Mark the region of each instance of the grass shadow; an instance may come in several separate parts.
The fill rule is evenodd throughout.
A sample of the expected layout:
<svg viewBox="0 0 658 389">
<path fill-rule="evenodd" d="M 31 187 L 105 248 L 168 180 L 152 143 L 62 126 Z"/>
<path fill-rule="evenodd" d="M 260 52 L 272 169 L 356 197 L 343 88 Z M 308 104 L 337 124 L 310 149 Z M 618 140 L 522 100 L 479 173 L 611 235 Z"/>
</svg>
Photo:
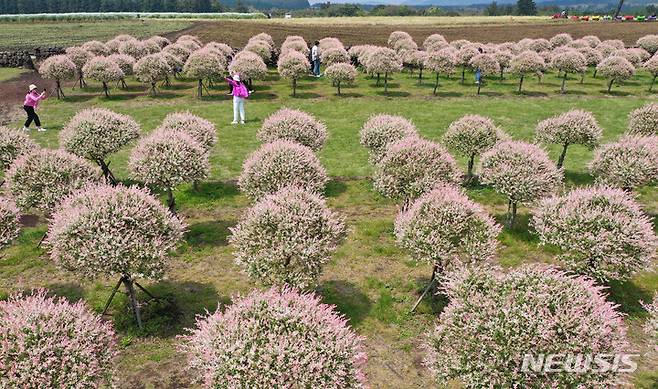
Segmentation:
<svg viewBox="0 0 658 389">
<path fill-rule="evenodd" d="M 425 296 L 417 308 L 416 313 L 420 314 L 423 313 L 430 313 L 434 316 L 438 316 L 448 304 L 449 302 L 446 296 L 441 293 L 439 293 L 441 280 L 439 278 L 434 284 L 430 291 Z M 429 271 L 427 277 L 418 277 L 414 279 L 415 291 L 413 298 L 413 303 L 419 298 L 429 284 L 431 273 Z M 410 311 L 413 306 L 413 304 L 407 307 Z"/>
<path fill-rule="evenodd" d="M 197 223 L 190 225 L 185 236 L 185 240 L 190 247 L 199 248 L 225 246 L 228 244 L 228 238 L 230 234 L 229 228 L 236 225 L 236 221 L 212 220 L 214 221 L 209 221 Z"/>
<path fill-rule="evenodd" d="M 537 235 L 533 234 L 529 226 L 530 216 L 528 213 L 517 213 L 515 223 L 511 228 L 506 224 L 507 214 L 504 213 L 494 215 L 494 217 L 497 223 L 504 226 L 502 234 L 507 234 L 513 237 L 513 240 L 521 241 L 529 243 L 538 243 L 539 239 Z"/>
<path fill-rule="evenodd" d="M 75 103 L 83 102 L 87 102 L 94 99 L 94 98 L 98 97 L 98 95 L 86 94 L 82 95 L 68 95 L 61 101 Z"/>
<path fill-rule="evenodd" d="M 454 91 L 448 92 L 442 92 L 439 90 L 438 89 L 436 94 L 430 94 L 429 97 L 441 97 L 445 98 L 452 97 L 462 97 L 463 95 L 462 93 Z"/>
<path fill-rule="evenodd" d="M 609 300 L 613 301 L 614 303 L 619 304 L 619 308 L 621 312 L 626 314 L 630 317 L 643 317 L 647 314 L 646 310 L 642 307 L 641 302 L 649 303 L 652 299 L 653 295 L 641 288 L 631 280 L 626 281 L 613 281 L 609 282 Z"/>
<path fill-rule="evenodd" d="M 21 215 L 20 218 L 20 225 L 23 227 L 36 227 L 40 222 L 40 218 L 38 215 L 28 214 L 26 215 Z"/>
<path fill-rule="evenodd" d="M 185 198 L 189 200 L 197 200 L 201 201 L 214 200 L 221 198 L 233 197 L 240 194 L 239 190 L 235 182 L 219 181 L 212 181 L 208 182 L 199 182 L 196 190 L 190 187 L 184 194 Z"/>
<path fill-rule="evenodd" d="M 532 91 L 527 91 L 523 90 L 522 92 L 517 92 L 519 91 L 514 92 L 514 95 L 518 96 L 529 97 L 546 97 L 549 95 L 548 94 L 544 92 Z"/>
<path fill-rule="evenodd" d="M 348 318 L 351 325 L 357 325 L 367 316 L 372 308 L 372 303 L 367 295 L 363 293 L 359 287 L 350 282 L 342 280 L 332 280 L 324 283 L 320 286 L 318 291 L 323 297 L 323 302 L 328 304 L 335 305 L 338 311 L 345 315 Z"/>
<path fill-rule="evenodd" d="M 322 97 L 322 96 L 316 93 L 310 92 L 306 92 L 302 93 L 296 93 L 296 95 L 294 96 L 290 95 L 291 98 L 296 99 L 316 99 Z"/>
<path fill-rule="evenodd" d="M 275 93 L 271 93 L 269 92 L 263 93 L 255 92 L 255 93 L 249 96 L 249 100 L 269 100 L 278 98 L 278 97 Z"/>
<path fill-rule="evenodd" d="M 345 192 L 347 189 L 347 185 L 343 182 L 336 179 L 333 179 L 327 183 L 325 190 L 325 195 L 328 197 L 337 197 L 341 194 Z"/>
<path fill-rule="evenodd" d="M 600 90 L 600 94 L 601 93 L 608 96 L 621 97 L 627 97 L 632 95 L 632 93 L 628 92 L 618 91 L 612 90 L 609 92 L 606 90 Z"/>
<path fill-rule="evenodd" d="M 55 296 L 64 297 L 71 302 L 75 303 L 76 302 L 83 299 L 85 293 L 83 288 L 78 284 L 68 282 L 70 283 L 59 283 L 47 284 L 44 288 L 48 290 L 48 295 Z"/>
<path fill-rule="evenodd" d="M 409 97 L 410 93 L 409 92 L 399 91 L 390 91 L 386 92 L 382 91 L 377 91 L 376 94 L 380 96 L 393 98 L 396 97 Z"/>
<path fill-rule="evenodd" d="M 359 93 L 352 92 L 346 93 L 341 91 L 341 94 L 339 95 L 336 93 L 334 93 L 334 96 L 340 98 L 358 98 L 363 97 L 363 95 Z"/>
<path fill-rule="evenodd" d="M 591 175 L 586 172 L 568 171 L 565 170 L 564 174 L 565 178 L 565 182 L 572 186 L 583 186 L 590 185 L 594 183 L 594 179 Z"/>
</svg>

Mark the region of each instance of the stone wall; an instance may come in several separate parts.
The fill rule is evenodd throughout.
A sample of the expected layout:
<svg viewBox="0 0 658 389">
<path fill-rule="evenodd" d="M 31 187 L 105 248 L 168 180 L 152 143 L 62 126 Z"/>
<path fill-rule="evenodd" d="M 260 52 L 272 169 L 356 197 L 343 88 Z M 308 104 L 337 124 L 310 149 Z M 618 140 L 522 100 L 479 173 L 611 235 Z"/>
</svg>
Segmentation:
<svg viewBox="0 0 658 389">
<path fill-rule="evenodd" d="M 24 51 L 5 51 L 0 53 L 0 67 L 23 68 L 34 69 L 34 64 L 32 60 L 30 52 Z"/>
<path fill-rule="evenodd" d="M 38 48 L 34 49 L 33 54 L 35 57 L 37 62 L 39 62 L 51 56 L 56 55 L 65 54 L 65 48 L 61 47 L 47 47 L 43 48 Z"/>
</svg>

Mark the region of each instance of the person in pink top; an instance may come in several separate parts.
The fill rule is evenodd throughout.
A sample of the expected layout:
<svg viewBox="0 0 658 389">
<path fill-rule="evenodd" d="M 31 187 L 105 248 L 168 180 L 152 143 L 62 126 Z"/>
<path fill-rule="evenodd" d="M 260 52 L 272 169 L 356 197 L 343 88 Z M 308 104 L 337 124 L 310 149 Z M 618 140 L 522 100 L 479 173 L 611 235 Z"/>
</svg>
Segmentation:
<svg viewBox="0 0 658 389">
<path fill-rule="evenodd" d="M 236 73 L 230 78 L 224 78 L 228 82 L 232 89 L 233 103 L 233 121 L 231 124 L 238 124 L 238 114 L 240 119 L 240 123 L 243 124 L 245 123 L 245 109 L 244 107 L 245 101 L 249 96 L 249 92 L 245 84 L 240 79 L 240 75 Z"/>
<path fill-rule="evenodd" d="M 39 117 L 35 111 L 38 106 L 40 101 L 46 98 L 46 92 L 39 93 L 35 84 L 29 85 L 29 91 L 25 98 L 23 108 L 27 114 L 27 119 L 24 125 L 24 130 L 28 131 L 33 120 L 39 132 L 45 131 L 47 130 L 41 127 L 41 123 Z"/>
</svg>

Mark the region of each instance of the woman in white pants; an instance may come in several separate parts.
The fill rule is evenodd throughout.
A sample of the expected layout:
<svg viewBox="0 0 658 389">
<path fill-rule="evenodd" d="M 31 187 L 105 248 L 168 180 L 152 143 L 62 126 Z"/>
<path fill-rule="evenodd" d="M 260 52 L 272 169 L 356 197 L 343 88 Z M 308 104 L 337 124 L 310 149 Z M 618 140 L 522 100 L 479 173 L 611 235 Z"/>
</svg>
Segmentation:
<svg viewBox="0 0 658 389">
<path fill-rule="evenodd" d="M 249 97 L 249 93 L 247 88 L 245 84 L 240 80 L 240 75 L 236 73 L 230 78 L 226 78 L 226 81 L 230 84 L 232 88 L 233 104 L 233 120 L 232 124 L 237 124 L 239 119 L 241 124 L 245 124 L 245 100 Z"/>
</svg>

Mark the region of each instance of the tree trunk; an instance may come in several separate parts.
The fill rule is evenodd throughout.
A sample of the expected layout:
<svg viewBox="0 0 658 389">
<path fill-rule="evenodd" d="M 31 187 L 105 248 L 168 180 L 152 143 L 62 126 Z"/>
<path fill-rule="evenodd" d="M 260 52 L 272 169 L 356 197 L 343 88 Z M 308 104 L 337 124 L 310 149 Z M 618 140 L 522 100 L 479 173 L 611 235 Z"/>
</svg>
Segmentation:
<svg viewBox="0 0 658 389">
<path fill-rule="evenodd" d="M 562 168 L 566 156 L 568 145 L 570 144 L 566 143 L 563 145 L 563 149 L 561 155 L 560 155 L 558 160 L 557 165 L 558 168 Z"/>
<path fill-rule="evenodd" d="M 658 77 L 658 73 L 657 75 L 654 75 L 648 91 L 651 92 L 653 91 L 653 87 L 655 83 L 656 78 Z"/>
<path fill-rule="evenodd" d="M 510 199 L 508 203 L 508 228 L 512 228 L 516 219 L 517 209 L 517 202 Z"/>
<path fill-rule="evenodd" d="M 462 69 L 462 74 L 460 84 L 462 84 L 462 86 L 465 82 L 465 74 L 466 66 L 464 65 Z"/>
<path fill-rule="evenodd" d="M 127 85 L 124 78 L 123 78 L 120 80 L 121 86 L 122 89 L 127 89 L 128 86 Z"/>
<path fill-rule="evenodd" d="M 166 189 L 167 195 L 167 197 L 168 201 L 167 201 L 170 212 L 172 212 L 174 215 L 176 212 L 176 206 L 175 201 L 171 187 Z"/>
<path fill-rule="evenodd" d="M 560 91 L 563 95 L 565 92 L 565 87 L 567 76 L 567 74 L 569 73 L 565 72 L 563 78 L 562 77 L 561 89 Z"/>
<path fill-rule="evenodd" d="M 580 85 L 581 84 L 583 84 L 584 83 L 585 73 L 584 71 L 581 75 Z"/>
<path fill-rule="evenodd" d="M 433 94 L 436 95 L 436 93 L 439 83 L 439 73 L 436 73 L 436 79 L 434 87 Z"/>
<path fill-rule="evenodd" d="M 435 282 L 438 274 L 442 274 L 443 273 L 443 269 L 442 268 L 439 264 L 435 264 L 433 267 L 432 275 L 431 276 L 430 281 L 421 295 L 412 308 L 410 312 L 414 312 L 415 311 L 417 307 L 425 296 L 431 289 Z"/>
<path fill-rule="evenodd" d="M 150 92 L 151 96 L 156 96 L 157 94 L 157 90 L 156 83 L 154 82 L 152 82 Z"/>
<path fill-rule="evenodd" d="M 522 74 L 521 73 L 520 79 L 518 91 L 520 94 L 522 91 L 522 87 L 524 79 L 524 75 Z"/>
<path fill-rule="evenodd" d="M 611 91 L 612 86 L 614 81 L 614 79 L 611 79 L 608 84 L 607 92 L 610 93 Z"/>
<path fill-rule="evenodd" d="M 483 81 L 483 78 L 481 77 L 478 83 L 477 91 L 477 95 L 480 95 L 481 86 Z"/>
<path fill-rule="evenodd" d="M 198 82 L 197 93 L 197 97 L 200 98 L 203 96 L 203 88 L 202 79 L 199 79 Z"/>
<path fill-rule="evenodd" d="M 110 185 L 115 186 L 117 185 L 117 181 L 115 177 L 109 168 L 109 164 L 107 164 L 104 160 L 100 159 L 96 161 L 99 166 L 101 167 L 103 174 L 103 175 L 106 180 Z"/>
<path fill-rule="evenodd" d="M 422 79 L 423 67 L 419 67 L 419 71 L 418 82 L 420 84 L 422 83 Z"/>
<path fill-rule="evenodd" d="M 295 78 L 293 78 L 292 82 L 293 92 L 293 96 L 296 96 L 296 91 L 297 83 Z"/>
<path fill-rule="evenodd" d="M 109 89 L 106 82 L 104 80 L 102 83 L 103 89 L 105 96 L 105 97 L 109 97 Z"/>
<path fill-rule="evenodd" d="M 470 182 L 473 176 L 473 171 L 475 154 L 472 154 L 470 157 L 468 164 L 467 177 L 467 182 Z"/>
<path fill-rule="evenodd" d="M 123 277 L 123 282 L 127 292 L 130 301 L 131 307 L 135 316 L 138 325 L 141 330 L 143 326 L 141 318 L 140 308 L 136 298 L 136 295 L 134 287 L 134 282 L 129 276 L 125 275 Z"/>
<path fill-rule="evenodd" d="M 500 80 L 502 81 L 504 78 L 504 69 L 501 65 L 500 74 Z"/>
<path fill-rule="evenodd" d="M 593 78 L 596 78 L 598 69 L 596 68 L 594 69 Z"/>
<path fill-rule="evenodd" d="M 380 82 L 380 73 L 377 73 L 376 87 L 377 86 L 379 86 Z"/>
<path fill-rule="evenodd" d="M 384 92 L 387 93 L 387 84 L 388 74 L 386 71 L 384 79 Z"/>
<path fill-rule="evenodd" d="M 337 93 L 340 97 L 341 93 L 341 88 L 340 90 L 341 84 L 340 86 L 341 82 L 339 79 L 337 82 Z"/>
<path fill-rule="evenodd" d="M 61 82 L 60 80 L 56 80 L 56 87 L 57 99 L 62 99 L 65 97 L 61 86 Z"/>
</svg>

